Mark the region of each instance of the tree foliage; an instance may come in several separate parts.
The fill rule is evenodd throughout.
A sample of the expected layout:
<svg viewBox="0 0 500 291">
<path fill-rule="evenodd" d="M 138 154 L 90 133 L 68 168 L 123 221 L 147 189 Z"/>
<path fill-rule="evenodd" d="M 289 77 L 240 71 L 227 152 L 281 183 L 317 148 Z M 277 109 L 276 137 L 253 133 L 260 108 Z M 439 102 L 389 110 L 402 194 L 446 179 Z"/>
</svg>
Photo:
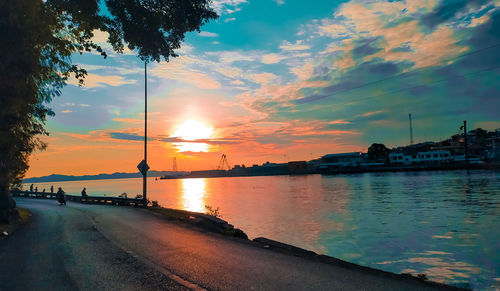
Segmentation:
<svg viewBox="0 0 500 291">
<path fill-rule="evenodd" d="M 388 160 L 388 155 L 390 151 L 384 144 L 373 143 L 368 149 L 368 158 L 373 161 L 384 161 L 384 162 Z"/>
<path fill-rule="evenodd" d="M 116 52 L 123 52 L 125 46 L 136 51 L 139 57 L 145 62 L 165 60 L 176 57 L 175 50 L 179 48 L 186 32 L 199 30 L 200 26 L 212 19 L 217 19 L 217 14 L 210 8 L 211 0 L 23 0 L 0 0 L 0 192 L 0 209 L 7 207 L 8 191 L 9 187 L 19 185 L 28 167 L 28 158 L 33 151 L 46 148 L 45 144 L 39 139 L 39 135 L 49 135 L 44 126 L 46 118 L 55 114 L 46 106 L 54 97 L 59 96 L 62 88 L 70 77 L 77 79 L 82 85 L 87 72 L 71 62 L 71 56 L 76 53 L 94 52 L 106 57 L 106 53 L 98 44 L 93 41 L 94 33 L 99 30 L 109 34 L 108 42 Z"/>
</svg>

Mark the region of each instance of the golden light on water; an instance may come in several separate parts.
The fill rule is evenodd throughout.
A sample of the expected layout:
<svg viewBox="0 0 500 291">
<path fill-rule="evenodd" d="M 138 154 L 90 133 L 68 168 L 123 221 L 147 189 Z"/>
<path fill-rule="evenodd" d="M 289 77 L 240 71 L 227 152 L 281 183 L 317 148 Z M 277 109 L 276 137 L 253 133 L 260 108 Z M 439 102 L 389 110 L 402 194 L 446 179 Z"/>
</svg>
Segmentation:
<svg viewBox="0 0 500 291">
<path fill-rule="evenodd" d="M 204 178 L 197 179 L 181 179 L 182 187 L 182 205 L 183 209 L 190 211 L 199 212 L 204 212 L 205 210 L 204 198 L 206 194 L 206 182 Z"/>
<path fill-rule="evenodd" d="M 202 122 L 195 120 L 188 120 L 177 126 L 176 130 L 170 137 L 176 137 L 188 141 L 192 141 L 208 139 L 213 137 L 213 127 L 210 126 Z M 173 143 L 174 147 L 178 149 L 181 152 L 208 152 L 210 147 L 209 144 L 201 142 L 179 142 L 177 143 Z"/>
</svg>

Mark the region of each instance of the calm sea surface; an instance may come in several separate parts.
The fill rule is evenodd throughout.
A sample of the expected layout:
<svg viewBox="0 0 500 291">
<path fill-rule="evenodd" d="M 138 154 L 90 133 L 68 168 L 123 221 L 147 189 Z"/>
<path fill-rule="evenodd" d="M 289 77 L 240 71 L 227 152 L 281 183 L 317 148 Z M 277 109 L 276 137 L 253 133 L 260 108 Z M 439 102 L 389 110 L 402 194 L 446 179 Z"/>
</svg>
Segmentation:
<svg viewBox="0 0 500 291">
<path fill-rule="evenodd" d="M 252 238 L 262 236 L 291 244 L 356 263 L 397 273 L 425 273 L 429 279 L 459 286 L 477 289 L 500 289 L 500 171 L 449 171 L 444 172 L 387 173 L 374 173 L 328 176 L 315 175 L 297 176 L 241 177 L 222 178 L 163 180 L 148 179 L 148 198 L 159 202 L 161 206 L 204 212 L 206 205 L 219 208 L 222 218 L 242 229 Z M 115 196 L 125 191 L 130 198 L 142 192 L 142 178 L 129 179 L 61 182 L 34 184 L 40 189 L 61 186 L 69 194 L 79 194 L 85 186 L 89 195 L 104 195 Z"/>
</svg>

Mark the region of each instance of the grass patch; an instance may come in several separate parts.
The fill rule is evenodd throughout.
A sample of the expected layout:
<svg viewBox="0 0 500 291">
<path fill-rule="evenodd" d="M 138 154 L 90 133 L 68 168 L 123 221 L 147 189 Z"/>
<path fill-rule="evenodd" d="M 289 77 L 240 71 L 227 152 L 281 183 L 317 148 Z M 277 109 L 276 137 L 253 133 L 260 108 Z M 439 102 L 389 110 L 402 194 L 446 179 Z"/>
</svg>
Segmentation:
<svg viewBox="0 0 500 291">
<path fill-rule="evenodd" d="M 32 215 L 30 211 L 29 210 L 24 208 L 19 208 L 19 207 L 17 208 L 19 215 L 19 223 L 22 224 L 26 223 Z"/>
<path fill-rule="evenodd" d="M 177 220 L 188 221 L 193 214 L 190 213 L 185 211 L 172 209 L 162 208 L 149 208 L 152 212 L 158 213 L 162 215 L 166 218 L 170 220 Z"/>
<path fill-rule="evenodd" d="M 152 207 L 147 209 L 161 215 L 168 220 L 172 220 L 184 222 L 198 227 L 203 229 L 207 231 L 213 232 L 229 236 L 241 238 L 248 239 L 247 235 L 239 229 L 235 229 L 233 226 L 222 220 L 216 216 L 220 216 L 218 212 L 218 208 L 213 211 L 209 214 L 206 214 L 182 210 L 172 209 L 157 207 Z"/>
<path fill-rule="evenodd" d="M 16 210 L 17 208 L 19 215 L 19 219 L 18 217 L 17 221 L 12 221 L 11 223 L 7 224 L 0 224 L 0 240 L 1 240 L 6 237 L 4 233 L 4 232 L 8 234 L 6 235 L 11 235 L 14 231 L 29 220 L 32 215 L 30 211 L 28 209 L 17 207 Z"/>
</svg>

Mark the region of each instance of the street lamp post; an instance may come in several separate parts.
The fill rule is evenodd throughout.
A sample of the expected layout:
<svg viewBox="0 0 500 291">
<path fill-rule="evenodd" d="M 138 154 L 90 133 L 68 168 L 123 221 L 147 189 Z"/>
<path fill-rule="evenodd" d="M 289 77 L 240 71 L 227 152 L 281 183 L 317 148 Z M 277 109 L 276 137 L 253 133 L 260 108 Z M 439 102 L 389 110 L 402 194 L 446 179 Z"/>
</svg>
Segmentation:
<svg viewBox="0 0 500 291">
<path fill-rule="evenodd" d="M 145 125 L 144 144 L 144 161 L 147 166 L 147 62 L 144 63 L 145 75 Z M 143 205 L 147 207 L 147 170 L 143 172 Z"/>
</svg>

